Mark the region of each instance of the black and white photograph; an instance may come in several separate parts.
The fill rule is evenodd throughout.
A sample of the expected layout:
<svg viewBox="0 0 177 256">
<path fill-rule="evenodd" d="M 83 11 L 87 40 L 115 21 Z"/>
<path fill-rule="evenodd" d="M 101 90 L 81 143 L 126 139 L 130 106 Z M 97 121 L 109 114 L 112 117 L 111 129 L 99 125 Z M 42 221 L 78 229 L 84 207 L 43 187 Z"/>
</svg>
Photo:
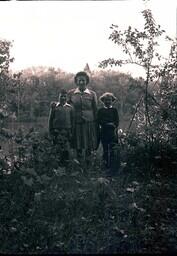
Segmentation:
<svg viewBox="0 0 177 256">
<path fill-rule="evenodd" d="M 84 255 L 89 254 L 177 254 L 177 69 L 177 0 L 118 0 L 42 1 L 0 1 L 0 178 L 0 255 L 18 254 L 55 255 L 74 254 Z"/>
</svg>

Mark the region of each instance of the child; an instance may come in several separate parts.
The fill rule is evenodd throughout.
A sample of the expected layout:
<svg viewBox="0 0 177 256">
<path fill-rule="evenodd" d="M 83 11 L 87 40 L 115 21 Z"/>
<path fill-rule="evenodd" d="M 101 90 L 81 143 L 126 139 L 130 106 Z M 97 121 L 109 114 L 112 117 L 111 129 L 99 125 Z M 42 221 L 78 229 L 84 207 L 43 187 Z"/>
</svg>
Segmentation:
<svg viewBox="0 0 177 256">
<path fill-rule="evenodd" d="M 74 112 L 73 107 L 69 104 L 67 102 L 67 93 L 65 90 L 61 90 L 60 94 L 59 95 L 59 102 L 51 103 L 51 107 L 49 117 L 49 132 L 53 140 L 54 145 L 58 145 L 60 149 L 61 157 L 61 163 L 65 163 L 66 160 L 69 160 L 69 153 L 71 145 L 72 135 L 74 127 Z"/>
<path fill-rule="evenodd" d="M 104 105 L 104 107 L 103 107 L 98 110 L 98 114 L 97 119 L 98 119 L 98 123 L 101 129 L 100 132 L 100 137 L 103 149 L 103 159 L 106 168 L 110 168 L 112 173 L 113 170 L 114 172 L 115 166 L 115 149 L 117 144 L 118 146 L 118 138 L 117 131 L 116 133 L 119 123 L 119 117 L 117 109 L 112 106 L 116 98 L 112 93 L 106 92 L 100 98 Z M 117 168 L 120 166 L 116 166 Z"/>
</svg>

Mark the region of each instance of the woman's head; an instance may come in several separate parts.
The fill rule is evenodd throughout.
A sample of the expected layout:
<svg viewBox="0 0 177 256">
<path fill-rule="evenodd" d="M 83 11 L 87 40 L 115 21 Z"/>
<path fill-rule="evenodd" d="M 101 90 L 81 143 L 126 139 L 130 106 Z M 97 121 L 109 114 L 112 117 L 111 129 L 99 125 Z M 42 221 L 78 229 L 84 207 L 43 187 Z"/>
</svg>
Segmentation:
<svg viewBox="0 0 177 256">
<path fill-rule="evenodd" d="M 101 96 L 100 97 L 100 101 L 103 102 L 106 107 L 110 107 L 116 99 L 116 97 L 112 94 L 114 93 L 107 92 L 105 93 Z"/>
<path fill-rule="evenodd" d="M 82 72 L 78 72 L 75 76 L 74 80 L 76 84 L 81 91 L 84 91 L 86 88 L 89 82 L 89 77 L 86 72 L 80 71 Z"/>
</svg>

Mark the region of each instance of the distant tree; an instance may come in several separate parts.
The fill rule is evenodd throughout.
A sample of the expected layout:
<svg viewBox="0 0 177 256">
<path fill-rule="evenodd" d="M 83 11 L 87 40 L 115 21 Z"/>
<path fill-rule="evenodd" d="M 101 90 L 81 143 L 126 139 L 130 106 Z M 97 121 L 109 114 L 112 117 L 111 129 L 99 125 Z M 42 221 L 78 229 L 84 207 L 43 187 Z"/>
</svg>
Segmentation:
<svg viewBox="0 0 177 256">
<path fill-rule="evenodd" d="M 0 110 L 1 116 L 0 114 L 1 128 L 4 124 L 4 120 L 9 116 L 9 108 L 8 110 L 9 105 L 9 101 L 11 96 L 9 94 L 10 90 L 10 86 L 13 82 L 13 80 L 10 73 L 9 72 L 9 66 L 11 62 L 13 62 L 14 59 L 10 57 L 10 50 L 12 46 L 12 42 L 9 41 L 4 39 L 0 39 Z"/>
<path fill-rule="evenodd" d="M 10 49 L 12 46 L 12 42 L 6 40 L 0 39 L 0 74 L 4 73 L 8 73 L 9 71 L 9 67 L 10 63 L 14 61 L 14 58 L 11 58 L 10 55 Z"/>
<path fill-rule="evenodd" d="M 86 63 L 84 70 L 84 71 L 90 75 L 91 75 L 92 72 L 91 71 L 88 63 Z"/>
<path fill-rule="evenodd" d="M 0 91 L 1 103 L 4 102 L 3 104 L 5 104 L 5 101 L 7 97 L 6 93 L 6 89 L 9 81 L 9 66 L 10 64 L 14 59 L 10 57 L 10 49 L 12 45 L 13 44 L 9 41 L 1 39 L 0 42 Z"/>
</svg>

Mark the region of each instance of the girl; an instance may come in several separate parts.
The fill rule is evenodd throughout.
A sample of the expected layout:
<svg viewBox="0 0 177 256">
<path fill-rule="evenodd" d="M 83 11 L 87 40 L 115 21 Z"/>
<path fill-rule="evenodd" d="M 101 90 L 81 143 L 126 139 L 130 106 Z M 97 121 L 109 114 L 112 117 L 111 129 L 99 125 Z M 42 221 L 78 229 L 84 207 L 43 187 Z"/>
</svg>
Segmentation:
<svg viewBox="0 0 177 256">
<path fill-rule="evenodd" d="M 112 106 L 116 99 L 116 98 L 112 93 L 108 92 L 105 92 L 100 98 L 101 102 L 105 105 L 103 107 L 98 110 L 98 114 L 97 119 L 98 117 L 98 123 L 100 127 L 100 137 L 103 149 L 103 160 L 106 167 L 111 169 L 111 171 L 114 171 L 115 167 L 115 149 L 118 144 L 118 139 L 117 130 L 119 123 L 119 117 L 117 109 Z"/>
</svg>

